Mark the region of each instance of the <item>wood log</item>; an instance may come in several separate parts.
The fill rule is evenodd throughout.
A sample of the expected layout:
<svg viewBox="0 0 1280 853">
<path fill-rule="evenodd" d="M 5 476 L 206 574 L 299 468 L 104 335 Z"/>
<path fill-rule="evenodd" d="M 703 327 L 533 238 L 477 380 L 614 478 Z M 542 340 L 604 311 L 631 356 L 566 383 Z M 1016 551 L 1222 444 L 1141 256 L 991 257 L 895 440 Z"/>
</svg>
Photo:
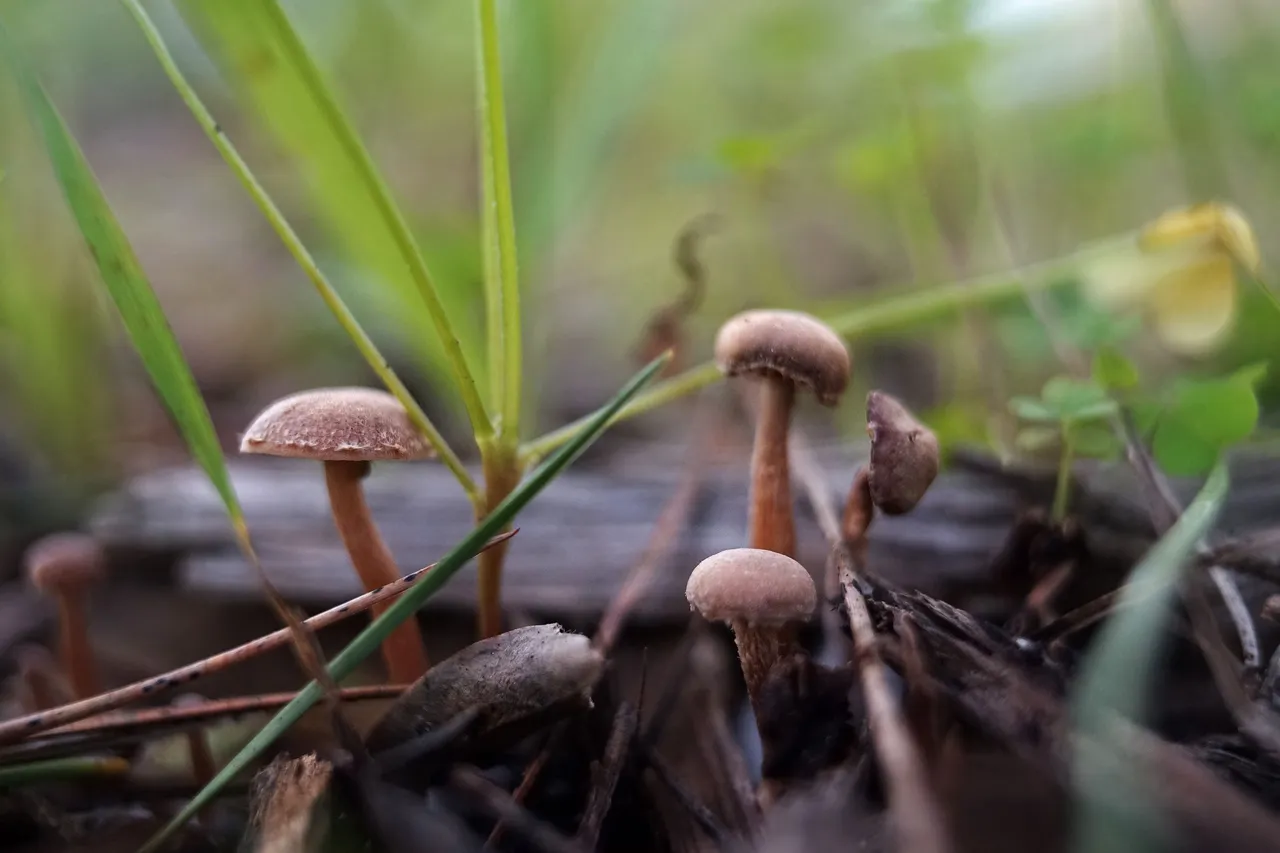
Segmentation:
<svg viewBox="0 0 1280 853">
<path fill-rule="evenodd" d="M 639 449 L 625 463 L 566 471 L 519 514 L 504 579 L 504 605 L 544 619 L 592 620 L 603 610 L 646 545 L 663 504 L 675 490 L 685 460 L 670 446 Z M 916 510 L 910 515 L 878 518 L 871 534 L 871 563 L 883 577 L 943 597 L 987 595 L 990 563 L 1021 509 L 1049 504 L 1053 473 L 1003 468 L 990 458 L 958 453 Z M 262 600 L 252 571 L 237 550 L 219 499 L 198 468 L 163 469 L 138 478 L 99 504 L 91 528 L 128 564 L 143 556 L 168 555 L 178 583 L 200 594 L 234 600 Z M 296 460 L 236 460 L 229 467 L 264 568 L 283 594 L 302 604 L 329 606 L 361 592 L 331 521 L 320 466 Z M 435 463 L 376 464 L 365 488 L 373 513 L 406 573 L 438 559 L 467 534 L 474 524 L 470 509 L 448 472 Z M 709 469 L 693 513 L 667 569 L 632 614 L 640 622 L 684 621 L 689 611 L 683 593 L 688 571 L 707 555 L 745 542 L 747 475 L 745 459 Z M 1082 467 L 1073 506 L 1085 524 L 1096 559 L 1124 571 L 1152 540 L 1145 510 L 1127 469 Z M 1280 497 L 1270 485 L 1279 463 L 1251 456 L 1235 463 L 1232 498 L 1222 524 L 1233 532 L 1257 528 L 1276 516 Z M 866 452 L 864 444 L 815 450 L 840 501 Z M 823 566 L 827 550 L 802 498 L 797 498 L 799 559 L 817 573 Z M 423 609 L 471 610 L 475 594 L 474 569 L 466 566 Z M 1184 500 L 1194 492 L 1195 482 L 1174 484 Z"/>
</svg>

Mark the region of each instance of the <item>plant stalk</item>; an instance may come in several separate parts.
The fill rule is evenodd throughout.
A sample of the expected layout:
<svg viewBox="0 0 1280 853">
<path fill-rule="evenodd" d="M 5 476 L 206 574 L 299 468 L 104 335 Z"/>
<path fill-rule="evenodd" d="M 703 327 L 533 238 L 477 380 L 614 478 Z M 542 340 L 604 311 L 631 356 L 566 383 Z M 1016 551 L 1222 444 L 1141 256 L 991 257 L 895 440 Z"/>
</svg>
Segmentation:
<svg viewBox="0 0 1280 853">
<path fill-rule="evenodd" d="M 486 303 L 496 292 L 500 292 L 501 324 L 490 321 L 490 330 L 499 324 L 501 329 L 501 363 L 490 366 L 502 376 L 494 384 L 502 389 L 498 418 L 494 424 L 498 445 L 513 448 L 518 444 L 521 396 L 522 349 L 518 263 L 507 127 L 503 91 L 500 39 L 495 0 L 476 0 L 481 57 L 479 95 L 482 108 L 481 149 L 486 161 L 482 171 L 485 209 L 482 218 L 496 233 L 488 234 L 484 248 L 487 259 L 496 258 L 500 287 L 486 286 Z M 491 278 L 491 270 L 486 269 L 486 279 Z M 490 353 L 494 352 L 494 344 L 490 341 Z"/>
<path fill-rule="evenodd" d="M 504 628 L 501 598 L 501 579 L 509 542 L 504 541 L 477 555 L 478 631 L 481 640 L 501 634 Z M 520 482 L 524 471 L 513 448 L 494 445 L 484 457 L 483 470 L 486 487 L 485 504 L 476 508 L 476 522 L 481 523 L 491 510 L 505 500 Z"/>
<path fill-rule="evenodd" d="M 1135 245 L 1136 232 L 1128 233 L 1083 247 L 1071 255 L 1025 266 L 1009 272 L 943 284 L 884 299 L 834 316 L 817 312 L 836 333 L 847 339 L 886 333 L 921 323 L 936 320 L 960 309 L 1018 297 L 1027 291 L 1039 291 L 1072 283 L 1071 274 L 1091 261 Z M 722 376 L 713 363 L 706 362 L 655 385 L 629 403 L 615 418 L 615 422 L 642 414 L 672 402 L 719 380 Z M 528 465 L 572 438 L 587 423 L 585 418 L 556 429 L 522 446 L 521 459 Z"/>
</svg>

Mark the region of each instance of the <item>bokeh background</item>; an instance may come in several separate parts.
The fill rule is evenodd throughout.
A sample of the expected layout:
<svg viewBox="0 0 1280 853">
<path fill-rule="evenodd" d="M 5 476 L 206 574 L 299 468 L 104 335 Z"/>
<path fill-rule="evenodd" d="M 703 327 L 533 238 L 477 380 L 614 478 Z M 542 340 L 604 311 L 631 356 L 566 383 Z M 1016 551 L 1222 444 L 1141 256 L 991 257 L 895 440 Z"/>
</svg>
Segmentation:
<svg viewBox="0 0 1280 853">
<path fill-rule="evenodd" d="M 702 245 L 709 291 L 689 327 L 690 361 L 708 356 L 715 327 L 734 310 L 764 304 L 831 313 L 920 287 L 1016 269 L 1130 231 L 1176 205 L 1216 199 L 1234 203 L 1254 225 L 1265 259 L 1274 259 L 1280 188 L 1280 8 L 1268 0 L 733 0 L 515 0 L 504 5 L 504 44 L 525 310 L 530 437 L 597 406 L 634 368 L 632 351 L 648 318 L 683 287 L 670 255 L 678 232 L 708 211 L 723 223 Z M 0 10 L 82 144 L 169 315 L 228 448 L 254 412 L 276 396 L 316 384 L 374 383 L 358 355 L 184 107 L 124 9 L 105 0 L 2 0 Z M 22 525 L 32 513 L 70 512 L 130 474 L 186 456 L 94 281 L 96 273 L 7 78 L 0 82 L 0 424 L 10 471 L 39 483 L 44 499 L 11 490 L 5 524 Z M 471 4 L 433 0 L 295 0 L 283 3 L 409 217 L 477 365 L 483 356 Z M 465 427 L 420 311 L 385 284 L 369 244 L 341 195 L 316 196 L 267 114 L 239 99 L 167 1 L 148 4 L 180 64 L 428 411 L 466 449 Z M 947 440 L 1009 449 L 1008 397 L 1034 391 L 1060 366 L 1039 322 L 1019 298 L 855 345 L 858 390 L 877 383 L 907 398 Z M 1127 344 L 1148 376 L 1211 374 L 1271 357 L 1279 345 L 1276 310 L 1255 281 L 1243 282 L 1230 337 L 1191 358 L 1143 332 Z M 1068 288 L 1053 297 L 1069 333 L 1106 321 Z M 628 428 L 662 440 L 680 421 L 659 416 Z M 856 404 L 837 414 L 841 430 L 860 430 Z M 1277 383 L 1265 379 L 1261 399 L 1269 412 Z"/>
</svg>

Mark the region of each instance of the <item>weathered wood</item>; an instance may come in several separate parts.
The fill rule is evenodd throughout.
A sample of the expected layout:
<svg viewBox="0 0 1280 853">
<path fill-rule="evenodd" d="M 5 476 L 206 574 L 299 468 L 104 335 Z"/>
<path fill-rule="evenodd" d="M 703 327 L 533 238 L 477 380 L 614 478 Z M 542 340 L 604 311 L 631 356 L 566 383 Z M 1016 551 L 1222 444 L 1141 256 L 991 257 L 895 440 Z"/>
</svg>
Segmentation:
<svg viewBox="0 0 1280 853">
<path fill-rule="evenodd" d="M 645 546 L 661 507 L 677 486 L 682 461 L 669 448 L 649 454 L 655 461 L 647 466 L 638 452 L 627 465 L 611 470 L 573 469 L 560 477 L 520 514 L 504 580 L 504 603 L 539 617 L 572 620 L 598 617 Z M 1020 508 L 1048 503 L 1052 485 L 1049 475 L 1008 472 L 990 460 L 965 457 L 955 461 L 911 515 L 877 519 L 871 538 L 871 565 L 897 583 L 938 593 L 969 586 L 981 587 L 991 561 Z M 92 528 L 108 545 L 131 556 L 173 554 L 179 582 L 194 591 L 223 598 L 256 600 L 261 597 L 251 570 L 237 552 L 220 503 L 198 469 L 176 468 L 142 476 L 98 506 Z M 320 466 L 293 460 L 234 461 L 230 469 L 266 572 L 284 595 L 302 603 L 326 606 L 361 592 L 329 517 Z M 372 510 L 406 572 L 439 558 L 472 529 L 471 511 L 449 474 L 438 465 L 401 463 L 376 466 L 365 487 Z M 747 479 L 745 461 L 711 469 L 673 560 L 632 615 L 642 621 L 683 619 L 688 612 L 683 593 L 688 568 L 715 551 L 742 545 L 745 536 Z M 1124 470 L 1088 474 L 1074 505 L 1085 518 L 1093 547 L 1104 559 L 1133 560 L 1150 539 L 1142 506 Z M 1280 464 L 1251 457 L 1233 466 L 1235 482 L 1223 525 L 1233 531 L 1253 529 L 1277 517 L 1280 495 L 1269 485 Z M 842 497 L 861 458 L 862 447 L 819 449 L 818 454 L 835 493 Z M 802 500 L 798 502 L 799 558 L 815 572 L 823 565 L 827 549 Z M 433 598 L 425 609 L 471 609 L 475 593 L 474 569 L 467 567 Z M 1191 495 L 1195 483 L 1177 484 L 1180 494 Z"/>
</svg>

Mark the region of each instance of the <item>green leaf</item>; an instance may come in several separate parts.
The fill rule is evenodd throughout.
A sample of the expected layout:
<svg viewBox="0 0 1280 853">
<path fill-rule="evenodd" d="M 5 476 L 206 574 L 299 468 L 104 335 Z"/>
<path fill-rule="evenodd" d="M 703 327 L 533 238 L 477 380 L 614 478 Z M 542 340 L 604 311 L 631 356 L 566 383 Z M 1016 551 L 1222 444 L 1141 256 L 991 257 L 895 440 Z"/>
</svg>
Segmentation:
<svg viewBox="0 0 1280 853">
<path fill-rule="evenodd" d="M 1108 345 L 1099 348 L 1095 354 L 1092 365 L 1092 375 L 1095 382 L 1105 390 L 1128 390 L 1137 386 L 1139 381 L 1137 369 L 1116 347 Z"/>
<path fill-rule="evenodd" d="M 1092 380 L 1084 381 L 1065 376 L 1057 376 L 1047 381 L 1042 390 L 1042 399 L 1046 407 L 1064 420 L 1088 420 L 1109 416 L 1119 410 L 1117 404 L 1107 396 L 1106 391 L 1098 384 Z"/>
<path fill-rule="evenodd" d="M 1193 476 L 1202 475 L 1212 467 L 1219 455 L 1220 446 L 1197 435 L 1182 419 L 1161 420 L 1152 441 L 1152 453 L 1159 466 L 1168 474 L 1174 476 Z"/>
<path fill-rule="evenodd" d="M 474 289 L 469 282 L 457 282 L 447 289 L 438 286 L 399 207 L 322 75 L 277 0 L 178 0 L 177 7 L 200 43 L 238 93 L 299 166 L 330 230 L 360 264 L 367 266 L 383 284 L 396 313 L 405 317 L 404 335 L 436 367 L 448 366 L 477 437 L 487 436 L 492 429 L 471 366 L 482 362 L 478 346 L 479 330 L 472 327 L 463 335 L 456 324 L 465 319 L 474 319 Z M 429 327 L 435 335 L 422 333 Z"/>
<path fill-rule="evenodd" d="M 1079 424 L 1073 427 L 1073 448 L 1076 456 L 1105 460 L 1115 459 L 1122 449 L 1122 443 L 1109 423 L 1089 422 Z"/>
<path fill-rule="evenodd" d="M 667 354 L 656 359 L 635 375 L 613 399 L 592 415 L 585 426 L 540 465 L 461 542 L 341 651 L 331 661 L 327 670 L 335 681 L 345 678 L 400 624 L 414 613 L 481 549 L 486 541 L 503 530 L 522 509 L 553 479 L 584 452 L 618 413 L 658 372 L 671 356 Z M 225 765 L 215 778 L 184 806 L 180 813 L 143 847 L 141 853 L 157 850 L 172 834 L 219 794 L 223 787 L 243 770 L 320 699 L 323 692 L 317 682 L 312 681 L 262 729 L 246 747 Z"/>
<path fill-rule="evenodd" d="M 1045 452 L 1057 447 L 1061 442 L 1061 429 L 1056 426 L 1029 426 L 1020 430 L 1015 439 L 1015 445 L 1019 450 L 1029 453 L 1038 453 Z"/>
<path fill-rule="evenodd" d="M 1174 401 L 1165 418 L 1183 422 L 1190 431 L 1208 441 L 1223 447 L 1245 439 L 1253 432 L 1259 418 L 1259 407 L 1252 383 L 1245 377 L 1234 376 L 1219 380 L 1184 382 L 1176 391 Z"/>
<path fill-rule="evenodd" d="M 1259 407 L 1254 389 L 1259 374 L 1256 367 L 1250 367 L 1223 379 L 1183 381 L 1175 387 L 1171 401 L 1158 418 L 1152 440 L 1152 452 L 1160 466 L 1174 476 L 1192 476 L 1206 472 L 1223 450 L 1249 437 L 1256 427 L 1259 416 Z"/>
<path fill-rule="evenodd" d="M 1124 774 L 1115 775 L 1109 761 L 1105 772 L 1093 770 L 1092 757 L 1106 752 L 1114 718 L 1119 717 L 1141 724 L 1148 708 L 1148 698 L 1161 640 L 1165 635 L 1164 625 L 1184 567 L 1195 548 L 1212 527 L 1225 501 L 1230 480 L 1225 465 L 1219 463 L 1180 518 L 1135 568 L 1123 588 L 1113 616 L 1105 622 L 1084 663 L 1070 707 L 1080 744 L 1089 744 L 1089 749 L 1078 749 L 1073 764 L 1084 837 L 1114 839 L 1117 817 L 1108 803 L 1123 802 L 1126 815 L 1133 815 L 1132 804 L 1139 802 L 1150 781 Z M 1077 848 L 1082 850 L 1121 849 L 1105 844 Z"/>
<path fill-rule="evenodd" d="M 458 456 L 407 389 L 320 269 L 318 264 L 247 164 L 182 74 L 154 24 L 138 0 L 121 0 L 123 4 L 138 24 L 161 66 L 199 124 L 315 287 L 324 302 L 373 371 L 404 407 L 414 425 L 435 449 L 441 462 L 454 474 L 474 505 L 481 499 L 479 490 Z"/>
<path fill-rule="evenodd" d="M 1009 400 L 1009 407 L 1012 413 L 1022 420 L 1034 423 L 1059 423 L 1061 419 L 1058 413 L 1050 408 L 1041 400 L 1031 397 L 1019 396 Z"/>
<path fill-rule="evenodd" d="M 14 76 L 31 121 L 38 128 L 58 182 L 101 275 L 101 280 L 150 378 L 192 454 L 218 492 L 242 546 L 251 554 L 248 532 L 208 410 L 156 296 L 79 147 L 38 80 L 32 74 L 4 27 L 0 24 L 0 51 Z"/>
</svg>

